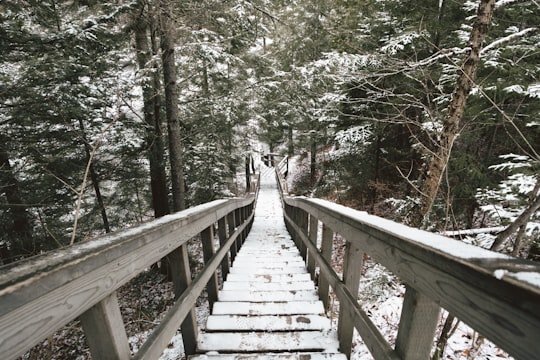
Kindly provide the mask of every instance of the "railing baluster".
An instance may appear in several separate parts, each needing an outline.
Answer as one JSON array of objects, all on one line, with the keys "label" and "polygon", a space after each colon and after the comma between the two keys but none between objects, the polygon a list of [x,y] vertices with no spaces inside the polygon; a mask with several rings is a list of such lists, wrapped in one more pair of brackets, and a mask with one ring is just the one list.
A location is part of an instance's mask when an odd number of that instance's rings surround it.
[{"label": "railing baluster", "polygon": [[[297,210],[298,216],[298,224],[302,232],[307,236],[308,234],[308,213],[303,210],[299,209]],[[305,262],[307,259],[307,248],[305,244],[303,242],[300,237],[298,237],[297,244],[301,255]]]},{"label": "railing baluster", "polygon": [[[321,250],[321,254],[324,259],[330,264],[331,264],[332,253],[333,249],[333,240],[334,234],[332,230],[325,224],[323,224],[322,235]],[[329,311],[329,290],[330,288],[328,280],[321,271],[319,279],[319,296],[323,303],[326,310]]]},{"label": "railing baluster", "polygon": [[114,292],[85,312],[79,317],[86,336],[87,341],[91,351],[93,359],[99,360],[100,359],[131,359],[130,350],[128,340],[120,311],[116,292]]},{"label": "railing baluster", "polygon": [[[350,292],[356,299],[358,295],[359,286],[359,282],[363,265],[363,253],[359,250],[360,249],[348,240],[346,244],[343,269],[343,281],[345,285]],[[338,328],[338,334],[340,345],[340,351],[344,353],[347,357],[350,357],[352,346],[354,324],[352,320],[340,306]]]},{"label": "railing baluster", "polygon": [[[210,260],[213,256],[215,252],[214,245],[214,234],[213,225],[204,230],[201,234],[201,238],[203,254],[203,258],[206,266]],[[218,279],[217,274],[215,271],[213,275],[207,285],[209,308],[212,309],[215,302],[217,302],[218,294]]]},{"label": "railing baluster", "polygon": [[[227,220],[229,238],[234,232],[236,227],[235,225],[236,223],[235,216],[235,211],[233,211],[227,215]],[[237,241],[239,240],[235,240],[230,249],[231,257],[231,265],[234,260],[235,260],[237,253]]]},{"label": "railing baluster", "polygon": [[[314,216],[310,214],[309,217],[309,239],[317,248],[318,225],[318,219]],[[308,253],[307,265],[307,269],[311,276],[311,280],[315,280],[315,269],[316,265],[315,260],[313,254]]]},{"label": "railing baluster", "polygon": [[[227,223],[226,217],[225,217],[218,219],[218,234],[220,245],[221,246],[223,246],[227,240],[227,226],[226,221]],[[223,281],[225,281],[230,269],[229,264],[229,253],[227,252],[221,264],[222,277]]]},{"label": "railing baluster", "polygon": [[403,360],[424,359],[429,359],[438,320],[440,313],[440,307],[434,302],[426,296],[416,291],[413,287],[407,286],[400,320],[398,333],[396,341],[396,350]]},{"label": "railing baluster", "polygon": [[[189,259],[187,249],[187,245],[183,245],[176,249],[167,256],[171,265],[175,297],[177,300],[191,283],[191,272],[189,266]],[[196,353],[198,330],[194,308],[189,313],[181,325],[182,338],[186,355],[192,355]]]}]

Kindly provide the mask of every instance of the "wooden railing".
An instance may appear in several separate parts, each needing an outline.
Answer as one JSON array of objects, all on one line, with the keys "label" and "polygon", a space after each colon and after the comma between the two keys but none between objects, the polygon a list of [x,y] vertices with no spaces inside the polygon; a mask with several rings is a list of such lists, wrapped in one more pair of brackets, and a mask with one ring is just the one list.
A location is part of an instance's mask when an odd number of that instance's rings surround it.
[{"label": "wooden railing", "polygon": [[[332,288],[340,303],[338,329],[341,352],[351,354],[353,327],[357,330],[375,359],[429,359],[441,308],[445,309],[506,351],[517,359],[537,359],[540,353],[540,264],[489,251],[455,240],[416,229],[322,200],[283,195],[286,224],[302,255],[313,278],[318,267],[320,296],[328,310],[329,287]],[[357,299],[364,254],[387,268],[405,283],[406,289],[395,347],[391,346],[368,316]],[[342,278],[336,274],[331,264],[334,232],[347,239]],[[317,239],[319,223],[322,223],[321,239]],[[276,171],[280,185],[285,182]]]},{"label": "wooden railing", "polygon": [[[14,359],[57,330],[74,319],[79,317],[94,359],[128,359],[132,358],[116,295],[117,289],[161,259],[167,257],[171,267],[175,296],[174,305],[169,309],[164,318],[135,355],[134,359],[157,359],[175,334],[180,323],[186,355],[194,354],[196,349],[197,327],[194,311],[196,300],[206,287],[210,304],[217,301],[218,283],[217,271],[220,267],[224,277],[228,273],[230,257],[234,258],[252,224],[256,193],[242,199],[218,200],[149,222],[137,227],[99,238],[12,265],[0,268],[0,359]],[[203,249],[205,265],[192,281],[187,254],[187,241],[199,235]],[[214,231],[216,227],[220,246],[216,251],[214,244]]]}]

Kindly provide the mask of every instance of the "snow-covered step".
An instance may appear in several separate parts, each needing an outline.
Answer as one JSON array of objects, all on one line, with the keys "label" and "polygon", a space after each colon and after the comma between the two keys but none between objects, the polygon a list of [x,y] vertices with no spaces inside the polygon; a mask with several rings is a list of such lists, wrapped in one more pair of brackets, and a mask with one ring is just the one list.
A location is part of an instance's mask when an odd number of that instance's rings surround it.
[{"label": "snow-covered step", "polygon": [[230,274],[238,274],[236,273],[245,274],[249,274],[262,275],[269,274],[267,275],[282,274],[299,274],[306,273],[306,267],[290,267],[268,268],[263,268],[255,267],[247,268],[249,267],[244,268],[240,268],[232,267],[230,270]]},{"label": "snow-covered step", "polygon": [[214,304],[212,314],[217,315],[290,315],[315,314],[325,314],[323,303],[318,300],[316,301],[305,301],[283,302],[269,302],[265,303],[247,302],[217,302]]},{"label": "snow-covered step", "polygon": [[327,317],[316,315],[286,315],[278,316],[274,315],[256,316],[228,315],[212,315],[208,317],[206,328],[206,332],[213,331],[293,331],[304,330],[317,331],[330,330],[331,325],[330,321]]},{"label": "snow-covered step", "polygon": [[293,260],[291,261],[272,261],[262,262],[264,261],[257,262],[249,261],[244,261],[240,263],[233,263],[233,267],[239,270],[245,269],[248,270],[251,268],[276,269],[274,268],[284,268],[289,266],[294,267],[305,267],[305,262],[297,260]]},{"label": "snow-covered step", "polygon": [[300,353],[260,353],[248,354],[244,353],[238,354],[212,354],[194,355],[189,357],[190,360],[307,360],[305,359],[314,360],[346,360],[347,358],[344,354],[334,353],[298,352]]},{"label": "snow-covered step", "polygon": [[305,301],[318,300],[318,293],[314,290],[286,290],[264,291],[255,291],[233,290],[221,290],[218,295],[218,301],[229,301],[266,302],[272,302]]},{"label": "snow-covered step", "polygon": [[304,273],[286,274],[250,274],[241,272],[239,273],[229,273],[227,276],[227,282],[249,282],[254,281],[264,283],[279,283],[288,282],[307,281],[311,281],[310,274],[305,272]]},{"label": "snow-covered step", "polygon": [[315,290],[314,283],[309,281],[281,282],[270,282],[248,281],[226,281],[223,285],[223,290],[231,290],[235,291],[239,290],[258,291],[301,290]]},{"label": "snow-covered step", "polygon": [[336,335],[328,332],[316,331],[297,331],[293,332],[271,332],[267,333],[253,332],[241,332],[231,333],[224,332],[210,333],[200,333],[198,341],[198,351],[236,352],[247,351],[254,352],[277,351],[314,351],[337,352],[338,344]]}]

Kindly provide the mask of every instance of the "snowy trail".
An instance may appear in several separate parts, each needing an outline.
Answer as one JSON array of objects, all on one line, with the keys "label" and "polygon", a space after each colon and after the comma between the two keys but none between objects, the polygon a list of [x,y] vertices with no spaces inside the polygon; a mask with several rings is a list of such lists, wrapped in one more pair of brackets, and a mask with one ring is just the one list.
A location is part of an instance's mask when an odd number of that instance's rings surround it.
[{"label": "snowy trail", "polygon": [[200,355],[191,356],[190,359],[297,359],[305,358],[318,359],[346,359],[345,355],[339,353],[337,337],[330,327],[330,320],[324,316],[323,304],[318,298],[314,284],[306,270],[304,261],[286,229],[279,195],[273,169],[266,169],[261,172],[260,189],[252,229],[232,265],[231,270],[208,319],[206,331],[200,334],[198,340],[198,350]]}]

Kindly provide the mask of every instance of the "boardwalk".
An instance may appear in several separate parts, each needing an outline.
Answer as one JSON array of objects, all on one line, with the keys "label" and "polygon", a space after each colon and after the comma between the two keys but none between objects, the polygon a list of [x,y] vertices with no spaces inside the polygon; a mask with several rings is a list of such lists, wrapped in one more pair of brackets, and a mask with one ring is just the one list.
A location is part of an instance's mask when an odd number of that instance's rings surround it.
[{"label": "boardwalk", "polygon": [[261,186],[252,230],[238,254],[219,294],[219,301],[215,303],[204,333],[200,334],[198,340],[198,352],[207,354],[190,357],[195,359],[346,359],[345,355],[338,353],[338,343],[336,335],[330,328],[330,320],[324,316],[323,304],[319,299],[313,282],[308,274],[303,260],[285,228],[282,209],[273,170],[261,176]]}]

